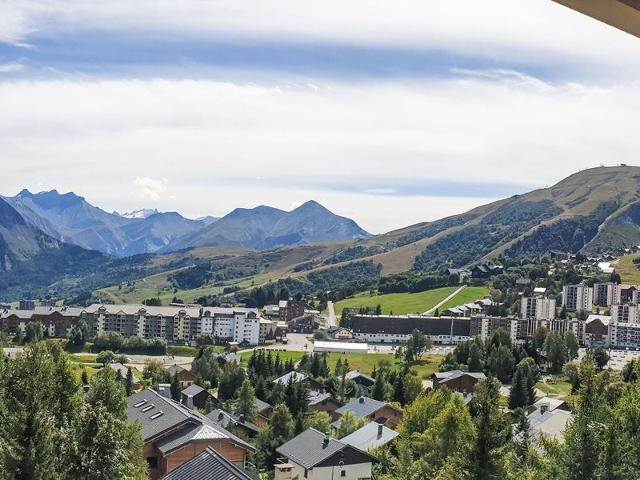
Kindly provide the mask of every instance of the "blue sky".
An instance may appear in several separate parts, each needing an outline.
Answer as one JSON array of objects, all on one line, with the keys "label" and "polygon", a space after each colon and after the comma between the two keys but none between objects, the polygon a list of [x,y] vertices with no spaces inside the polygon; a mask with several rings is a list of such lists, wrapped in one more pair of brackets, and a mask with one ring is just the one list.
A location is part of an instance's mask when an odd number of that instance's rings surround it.
[{"label": "blue sky", "polygon": [[190,216],[221,215],[235,208],[267,204],[288,209],[313,198],[376,233],[457,213],[485,202],[553,184],[571,172],[601,164],[635,163],[639,144],[635,128],[639,100],[640,40],[546,0],[403,0],[393,1],[223,0],[199,1],[7,0],[0,5],[0,157],[4,176],[1,194],[14,194],[23,188],[72,190],[105,209],[122,211],[145,207],[179,211]]}]

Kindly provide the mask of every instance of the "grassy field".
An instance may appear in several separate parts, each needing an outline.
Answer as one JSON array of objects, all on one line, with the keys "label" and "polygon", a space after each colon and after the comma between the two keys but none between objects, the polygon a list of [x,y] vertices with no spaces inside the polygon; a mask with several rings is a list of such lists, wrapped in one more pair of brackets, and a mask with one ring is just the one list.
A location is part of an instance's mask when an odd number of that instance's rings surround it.
[{"label": "grassy field", "polygon": [[564,380],[560,379],[551,379],[546,382],[538,382],[535,386],[547,396],[561,399],[567,397],[571,394],[571,387],[570,383]]},{"label": "grassy field", "polygon": [[[367,354],[354,353],[350,354],[329,353],[328,364],[332,372],[339,358],[343,361],[348,360],[350,369],[359,371],[366,374],[370,374],[379,363],[383,361],[388,361],[391,365],[400,368],[402,361],[396,360],[393,354],[377,354],[373,353]],[[417,373],[420,378],[425,379],[430,377],[438,368],[443,358],[441,355],[427,355],[410,367]],[[298,362],[303,356],[303,352],[278,352],[282,361],[287,361],[291,358],[294,362]],[[252,352],[246,352],[241,354],[243,363],[246,364]]]},{"label": "grassy field", "polygon": [[635,284],[640,284],[640,271],[632,261],[640,257],[638,254],[622,256],[614,266],[616,271],[621,277],[622,283]]},{"label": "grassy field", "polygon": [[374,308],[379,304],[381,305],[383,314],[388,314],[391,312],[395,314],[424,313],[436,305],[454,292],[458,287],[444,287],[423,292],[415,293],[398,293],[378,295],[362,294],[358,296],[340,301],[335,304],[336,313],[339,317],[344,308],[351,308],[370,307]]},{"label": "grassy field", "polygon": [[490,290],[485,287],[467,287],[461,292],[442,306],[439,310],[442,312],[447,309],[473,302],[480,299],[484,298],[490,295]]}]

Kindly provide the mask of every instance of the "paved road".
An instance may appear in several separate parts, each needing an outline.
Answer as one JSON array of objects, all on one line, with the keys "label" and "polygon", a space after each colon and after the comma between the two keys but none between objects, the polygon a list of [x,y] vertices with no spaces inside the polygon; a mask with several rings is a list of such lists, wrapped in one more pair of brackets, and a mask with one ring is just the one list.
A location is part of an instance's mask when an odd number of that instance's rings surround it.
[{"label": "paved road", "polygon": [[329,328],[337,326],[336,316],[335,311],[334,304],[331,300],[327,302],[328,315],[326,321],[327,319],[327,328]]},{"label": "paved road", "polygon": [[463,290],[466,288],[466,285],[463,285],[431,309],[424,313],[426,315],[430,314],[434,312],[449,301],[450,300],[456,296]]}]

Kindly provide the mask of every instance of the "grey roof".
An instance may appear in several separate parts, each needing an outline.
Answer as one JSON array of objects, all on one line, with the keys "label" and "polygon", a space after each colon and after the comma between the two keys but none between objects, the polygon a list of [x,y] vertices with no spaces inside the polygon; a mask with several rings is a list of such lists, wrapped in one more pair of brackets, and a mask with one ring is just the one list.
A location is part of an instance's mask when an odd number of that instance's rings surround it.
[{"label": "grey roof", "polygon": [[164,476],[162,480],[252,480],[252,478],[230,462],[210,448],[209,448]]},{"label": "grey roof", "polygon": [[308,396],[308,404],[311,406],[316,405],[322,402],[331,398],[331,394],[323,392],[316,390],[310,390]]},{"label": "grey roof", "polygon": [[538,409],[544,405],[546,405],[548,411],[553,411],[564,406],[566,410],[567,402],[564,400],[555,398],[547,397],[542,397],[533,404],[534,407]]},{"label": "grey roof", "polygon": [[226,429],[227,428],[239,425],[247,429],[259,434],[260,428],[253,423],[245,420],[242,420],[237,416],[220,409],[215,409],[205,416],[216,424]]},{"label": "grey roof", "polygon": [[347,445],[340,441],[330,437],[325,444],[325,434],[315,429],[310,428],[279,447],[276,450],[276,452],[299,465],[307,469],[311,468],[327,459],[336,453],[342,451]]},{"label": "grey roof", "polygon": [[294,383],[303,381],[307,379],[307,375],[296,371],[292,371],[272,381],[275,383],[280,383],[284,385],[288,384],[289,380],[292,379]]},{"label": "grey roof", "polygon": [[258,413],[260,413],[272,407],[270,406],[272,405],[257,398],[255,400],[255,405],[257,409]]},{"label": "grey roof", "polygon": [[466,376],[470,376],[478,379],[482,379],[487,378],[485,374],[481,372],[467,372],[459,370],[450,370],[452,371],[440,372],[435,372],[434,375],[439,381],[447,381],[452,380],[459,377]]},{"label": "grey roof", "polygon": [[352,379],[359,378],[357,377],[363,378],[372,383],[375,383],[375,380],[370,376],[358,371],[359,370],[353,370],[346,373],[345,378],[354,380]]},{"label": "grey roof", "polygon": [[557,409],[553,411],[547,411],[543,413],[538,409],[528,416],[532,436],[543,437],[563,441],[564,437],[564,432],[568,424],[574,417],[572,413],[563,410]]},{"label": "grey roof", "polygon": [[367,397],[360,397],[352,402],[336,410],[336,414],[343,415],[348,411],[354,414],[358,418],[363,418],[372,414],[386,405],[385,402],[380,401]]},{"label": "grey roof", "polygon": [[195,384],[193,384],[183,389],[181,393],[187,396],[188,397],[192,397],[206,390],[200,386]]},{"label": "grey roof", "polygon": [[140,315],[145,314],[151,316],[172,317],[177,316],[182,313],[193,318],[200,318],[200,307],[186,306],[150,306],[131,304],[92,304],[83,311],[91,314],[95,314],[100,310],[104,310],[108,314]]},{"label": "grey roof", "polygon": [[399,435],[397,432],[383,425],[374,422],[370,422],[354,432],[341,439],[342,442],[350,445],[361,450],[368,451],[385,445]]},{"label": "grey roof", "polygon": [[241,439],[219,426],[203,415],[186,407],[182,404],[169,399],[150,389],[146,389],[129,397],[127,414],[130,422],[140,421],[142,425],[142,435],[145,442],[167,431],[177,429],[175,433],[159,441],[156,445],[160,451],[164,454],[193,440],[204,439],[228,439],[248,450],[254,451],[253,447]]},{"label": "grey roof", "polygon": [[[128,368],[117,361],[116,363],[111,363],[107,365],[112,369],[117,372],[119,372],[123,379],[124,377],[125,379],[128,373]],[[133,374],[132,379],[133,384],[140,384],[140,380],[134,376]]]}]

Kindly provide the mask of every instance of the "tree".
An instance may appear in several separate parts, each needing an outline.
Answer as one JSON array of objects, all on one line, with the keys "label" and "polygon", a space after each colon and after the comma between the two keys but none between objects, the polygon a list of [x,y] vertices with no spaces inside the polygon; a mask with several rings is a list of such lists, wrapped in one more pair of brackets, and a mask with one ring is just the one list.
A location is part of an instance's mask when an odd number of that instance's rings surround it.
[{"label": "tree", "polygon": [[128,366],[125,381],[125,392],[127,396],[127,397],[132,395],[133,391],[133,376],[132,369]]},{"label": "tree", "polygon": [[604,348],[600,347],[596,347],[595,349],[590,349],[587,353],[589,357],[593,358],[594,361],[599,370],[602,370],[606,366],[609,361],[609,356]]},{"label": "tree", "polygon": [[83,370],[81,376],[81,381],[83,385],[88,385],[89,383],[88,374],[86,368],[83,368]]},{"label": "tree", "polygon": [[115,372],[109,368],[103,368],[92,378],[91,387],[86,396],[86,401],[90,406],[95,407],[99,405],[104,405],[105,409],[117,418],[123,420],[128,419],[126,414],[127,406],[126,394],[123,385],[116,378]]},{"label": "tree", "polygon": [[499,453],[510,437],[511,431],[509,423],[499,410],[500,384],[495,378],[488,378],[478,382],[475,392],[475,396],[471,403],[471,412],[474,418],[477,432],[476,440],[473,452],[474,463],[473,463],[475,478],[499,478],[501,461]]},{"label": "tree", "polygon": [[488,359],[487,365],[489,370],[503,383],[507,383],[512,377],[515,365],[515,359],[509,346],[501,345],[497,348],[493,347]]},{"label": "tree", "polygon": [[552,373],[560,373],[565,363],[567,362],[568,356],[567,346],[562,334],[558,332],[550,332],[546,337],[543,348],[546,354],[548,362],[550,363],[550,369]]},{"label": "tree", "polygon": [[578,357],[579,344],[575,335],[573,332],[570,331],[565,334],[565,340],[567,348],[568,354],[568,358],[571,360],[577,359]]},{"label": "tree", "polygon": [[306,428],[304,429],[313,428],[321,432],[328,433],[331,431],[331,426],[332,420],[330,415],[326,412],[321,411],[317,411],[312,414],[306,418],[304,426]]},{"label": "tree", "polygon": [[375,381],[372,390],[372,398],[376,400],[382,401],[386,401],[386,396],[385,375],[383,371],[379,369],[375,377]]},{"label": "tree", "polygon": [[258,464],[264,469],[272,469],[277,459],[276,448],[277,448],[292,438],[294,434],[294,423],[293,418],[287,407],[283,404],[279,404],[274,407],[273,413],[266,427],[262,429],[257,438],[256,443]]},{"label": "tree", "polygon": [[26,344],[39,341],[43,339],[44,335],[43,324],[39,321],[31,321],[26,324],[24,335],[24,342]]},{"label": "tree", "polygon": [[469,349],[468,372],[482,372],[484,367],[484,363],[482,359],[482,352],[478,345],[474,341]]},{"label": "tree", "polygon": [[180,383],[178,379],[177,372],[175,372],[171,380],[170,388],[171,396],[173,400],[179,402],[181,399],[181,394]]},{"label": "tree", "polygon": [[165,369],[164,365],[161,361],[152,359],[145,360],[145,367],[142,374],[143,379],[148,381],[151,385],[157,387],[158,384],[163,383],[168,383],[170,380],[170,376],[169,372]]},{"label": "tree", "polygon": [[364,426],[365,422],[363,419],[357,418],[351,411],[346,411],[340,418],[339,423],[336,434],[339,439],[343,438],[348,435],[354,432],[363,426]]},{"label": "tree", "polygon": [[115,362],[117,357],[115,353],[113,351],[109,350],[104,350],[99,353],[96,357],[96,362],[104,365],[108,364],[113,363]]},{"label": "tree", "polygon": [[80,319],[78,323],[74,325],[70,332],[69,336],[69,340],[71,344],[77,347],[83,347],[85,344],[89,337],[89,327],[84,319]]},{"label": "tree", "polygon": [[535,383],[537,380],[537,375],[534,371],[535,364],[529,356],[520,362],[517,366],[513,377],[509,400],[509,408],[513,410],[526,407],[535,401]]},{"label": "tree", "polygon": [[254,390],[249,379],[245,378],[238,393],[238,399],[236,403],[234,412],[237,417],[243,417],[248,421],[253,422],[257,414],[256,404],[255,401],[256,399]]}]

